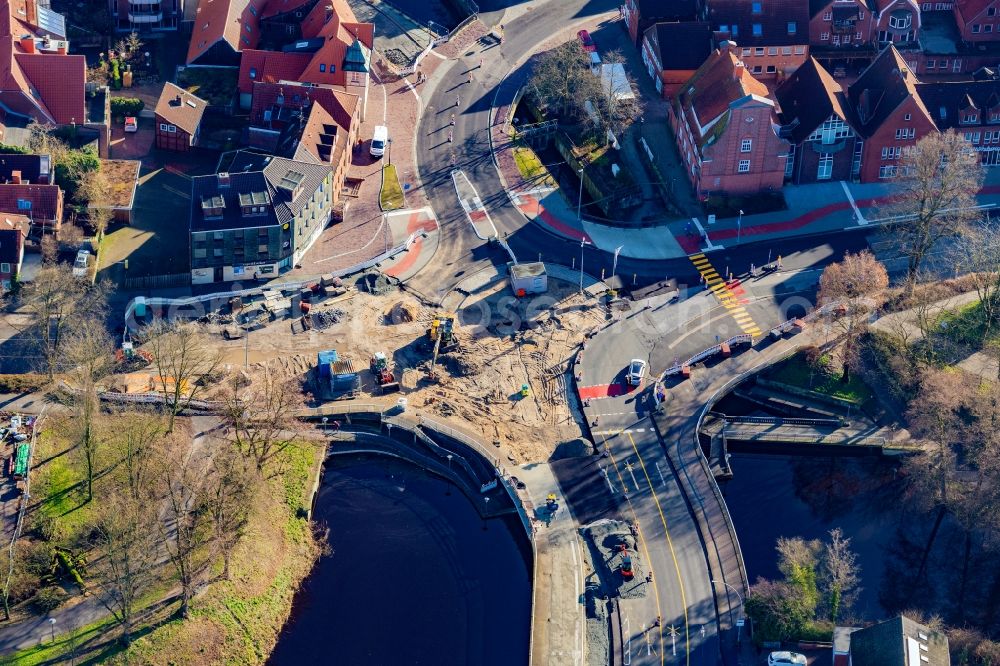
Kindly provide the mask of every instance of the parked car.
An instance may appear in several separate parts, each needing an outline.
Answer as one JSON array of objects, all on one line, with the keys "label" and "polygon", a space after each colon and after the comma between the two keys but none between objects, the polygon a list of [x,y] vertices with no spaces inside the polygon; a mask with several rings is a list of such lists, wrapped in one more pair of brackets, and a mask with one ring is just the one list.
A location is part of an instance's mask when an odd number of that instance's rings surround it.
[{"label": "parked car", "polygon": [[597,49],[596,45],[587,30],[580,30],[577,35],[585,51],[590,52],[596,52]]},{"label": "parked car", "polygon": [[627,383],[631,386],[639,386],[641,383],[646,371],[647,362],[641,359],[634,359],[630,362],[628,372],[626,378]]},{"label": "parked car", "polygon": [[127,133],[132,133],[137,132],[138,128],[137,117],[125,117],[124,131]]},{"label": "parked car", "polygon": [[768,666],[807,666],[807,658],[801,654],[788,651],[778,651],[769,653],[768,660]]},{"label": "parked car", "polygon": [[86,277],[89,263],[90,251],[86,249],[80,249],[78,252],[73,266],[72,273],[74,277]]},{"label": "parked car", "polygon": [[373,137],[370,147],[370,154],[374,157],[382,157],[384,154],[388,140],[388,130],[386,126],[379,125],[374,128]]}]

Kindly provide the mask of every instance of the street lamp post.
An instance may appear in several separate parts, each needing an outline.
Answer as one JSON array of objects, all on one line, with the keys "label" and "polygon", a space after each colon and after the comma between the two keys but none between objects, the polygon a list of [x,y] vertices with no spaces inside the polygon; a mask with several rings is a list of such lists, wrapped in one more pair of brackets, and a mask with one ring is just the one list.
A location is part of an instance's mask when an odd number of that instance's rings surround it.
[{"label": "street lamp post", "polygon": [[55,643],[55,626],[58,619],[50,617],[48,621],[50,625],[52,642]]},{"label": "street lamp post", "polygon": [[583,177],[584,169],[580,168],[578,172],[580,183],[579,183],[578,206],[578,222],[582,222],[582,199],[583,181]]},{"label": "street lamp post", "polygon": [[714,584],[721,584],[734,592],[739,600],[740,604],[740,616],[737,625],[737,645],[739,645],[741,641],[741,637],[742,621],[744,617],[744,606],[743,597],[735,587],[724,581],[719,581],[714,579],[710,582]]},{"label": "street lamp post", "polygon": [[741,223],[744,212],[741,208],[738,215],[738,225],[737,223],[738,231],[737,244],[741,243],[740,242],[741,236]]},{"label": "street lamp post", "polygon": [[583,285],[584,273],[583,269],[584,247],[589,244],[589,240],[581,239],[581,248],[580,271],[579,287],[581,294],[583,291]]},{"label": "street lamp post", "polygon": [[321,420],[324,437],[327,433],[327,429],[328,417],[324,416]]}]

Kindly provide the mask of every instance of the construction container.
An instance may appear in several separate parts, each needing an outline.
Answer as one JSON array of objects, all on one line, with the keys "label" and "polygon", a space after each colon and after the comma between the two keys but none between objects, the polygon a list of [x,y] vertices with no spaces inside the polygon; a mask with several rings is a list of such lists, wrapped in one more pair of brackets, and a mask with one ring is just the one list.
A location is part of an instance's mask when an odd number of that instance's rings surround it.
[{"label": "construction container", "polygon": [[338,361],[338,355],[336,350],[326,350],[318,352],[318,368],[319,378],[322,380],[326,380],[330,379],[332,375],[331,366]]},{"label": "construction container", "polygon": [[331,375],[330,384],[331,390],[335,392],[350,391],[354,390],[360,385],[360,378],[358,373],[354,370],[352,362],[348,359],[336,361],[329,365]]},{"label": "construction container", "polygon": [[508,263],[511,287],[516,296],[520,297],[525,295],[543,293],[547,291],[547,275],[544,264],[540,262],[531,262],[527,263]]}]

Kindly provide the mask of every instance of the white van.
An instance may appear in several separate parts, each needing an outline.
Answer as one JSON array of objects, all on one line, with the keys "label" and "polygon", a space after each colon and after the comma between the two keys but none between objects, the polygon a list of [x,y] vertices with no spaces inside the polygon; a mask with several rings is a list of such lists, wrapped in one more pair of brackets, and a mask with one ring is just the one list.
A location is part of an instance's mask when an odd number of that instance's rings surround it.
[{"label": "white van", "polygon": [[383,156],[388,140],[388,130],[386,126],[380,126],[375,127],[370,147],[370,154],[375,157],[379,157]]}]

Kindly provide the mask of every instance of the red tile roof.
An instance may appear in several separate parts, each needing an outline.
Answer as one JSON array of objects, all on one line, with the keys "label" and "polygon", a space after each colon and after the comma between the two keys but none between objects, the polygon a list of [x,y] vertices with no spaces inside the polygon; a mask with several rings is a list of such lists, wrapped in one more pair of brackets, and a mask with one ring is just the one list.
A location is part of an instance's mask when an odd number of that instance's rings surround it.
[{"label": "red tile roof", "polygon": [[300,161],[339,165],[344,152],[347,148],[349,127],[340,127],[329,113],[319,104],[314,103],[309,111],[309,115],[293,159]]},{"label": "red tile roof", "polygon": [[58,185],[20,184],[0,184],[0,213],[13,214],[24,214],[24,210],[19,208],[18,204],[19,200],[31,201],[31,210],[30,217],[37,222],[49,221],[47,222],[57,221],[61,214],[63,193]]},{"label": "red tile roof", "polygon": [[[809,40],[809,7],[806,0],[716,0],[709,2],[708,21],[715,28],[726,26],[728,31],[723,32],[723,38],[731,39],[743,47],[807,44]],[[756,6],[760,11],[754,12]]]},{"label": "red tile roof", "polygon": [[[218,42],[226,42],[235,52],[255,48],[259,40],[260,34],[258,18],[268,0],[199,0],[193,25],[191,39],[187,56],[187,63],[192,63],[202,56]],[[250,30],[246,31],[246,26],[250,26]]]},{"label": "red tile roof", "polygon": [[769,91],[764,84],[754,79],[740,60],[731,52],[716,49],[685,85],[678,97],[679,102],[685,111],[694,114],[693,121],[698,124],[692,128],[700,127],[707,128],[710,123],[727,111],[732,103],[751,95],[766,99]]},{"label": "red tile roof", "polygon": [[253,87],[253,94],[251,112],[251,122],[258,123],[263,122],[263,112],[275,104],[279,95],[284,95],[284,105],[301,109],[311,102],[321,105],[339,126],[349,129],[360,101],[358,96],[325,86],[310,86],[256,82]]},{"label": "red tile roof", "polygon": [[[0,101],[11,112],[48,123],[67,124],[74,121],[82,123],[86,121],[85,102],[86,65],[84,56],[38,52],[40,43],[34,40],[49,34],[28,22],[32,15],[37,16],[37,6],[24,0],[0,0]],[[20,41],[25,37],[33,38],[25,47]]]},{"label": "red tile roof", "polygon": [[192,136],[196,133],[207,105],[206,101],[188,92],[172,83],[166,82],[155,107],[155,115],[168,123],[177,126]]},{"label": "red tile roof", "polygon": [[[328,19],[315,36],[324,38],[323,44],[313,55],[312,59],[302,74],[300,80],[318,84],[325,84],[342,86],[346,84],[346,74],[342,68],[347,50],[355,41],[360,41],[369,51],[373,48],[374,25],[369,23],[346,22],[336,13],[331,13]],[[302,30],[305,38],[305,21]],[[320,71],[321,64],[324,71]]]},{"label": "red tile roof", "polygon": [[357,19],[346,0],[319,0],[302,22],[301,27],[303,37],[307,39],[317,36],[327,21],[328,16],[335,15],[342,21],[348,23],[357,23]]},{"label": "red tile roof", "polygon": [[954,9],[961,23],[967,23],[987,9],[995,0],[955,0]]},{"label": "red tile roof", "polygon": [[[238,88],[241,93],[252,93],[254,82],[275,83],[279,81],[298,81],[300,76],[310,62],[312,55],[307,53],[290,53],[274,51],[252,50],[245,50],[242,54],[239,73]],[[251,76],[252,70],[256,75]]]},{"label": "red tile roof", "polygon": [[269,0],[261,14],[262,19],[268,18],[296,10],[308,4],[311,0]]}]

